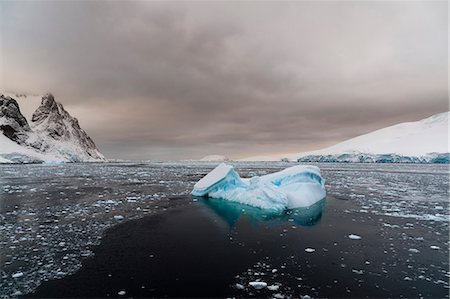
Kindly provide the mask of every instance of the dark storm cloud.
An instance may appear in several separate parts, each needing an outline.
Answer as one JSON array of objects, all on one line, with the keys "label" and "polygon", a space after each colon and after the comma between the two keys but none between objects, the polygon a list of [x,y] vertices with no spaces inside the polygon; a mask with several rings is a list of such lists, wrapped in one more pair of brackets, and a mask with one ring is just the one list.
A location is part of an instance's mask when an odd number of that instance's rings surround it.
[{"label": "dark storm cloud", "polygon": [[131,158],[196,158],[208,154],[220,153],[235,157],[258,154],[308,150],[327,145],[397,122],[418,119],[448,109],[447,74],[447,2],[183,2],[81,2],[1,2],[1,42],[3,78],[0,82],[3,89],[38,92],[53,91],[109,156]]}]

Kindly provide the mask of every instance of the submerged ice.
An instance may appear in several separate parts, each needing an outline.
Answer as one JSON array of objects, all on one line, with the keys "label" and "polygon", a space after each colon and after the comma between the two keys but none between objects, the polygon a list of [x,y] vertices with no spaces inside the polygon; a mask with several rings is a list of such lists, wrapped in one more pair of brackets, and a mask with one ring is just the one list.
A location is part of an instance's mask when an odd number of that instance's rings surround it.
[{"label": "submerged ice", "polygon": [[213,198],[218,198],[241,203],[264,209],[279,211],[311,206],[325,197],[324,179],[322,178],[318,167],[299,165],[287,168],[281,171],[259,177],[255,176],[249,179],[241,178],[231,165],[221,163],[214,169],[194,185],[194,188],[191,194],[195,196],[205,196]]}]

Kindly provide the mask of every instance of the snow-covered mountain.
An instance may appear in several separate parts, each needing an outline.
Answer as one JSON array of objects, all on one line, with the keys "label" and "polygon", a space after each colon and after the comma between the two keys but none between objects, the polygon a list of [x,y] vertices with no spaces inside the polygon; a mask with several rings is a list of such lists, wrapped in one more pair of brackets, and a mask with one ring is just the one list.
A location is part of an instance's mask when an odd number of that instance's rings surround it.
[{"label": "snow-covered mountain", "polygon": [[62,104],[56,102],[52,94],[47,94],[42,97],[41,104],[32,115],[30,123],[22,114],[17,101],[9,96],[0,95],[0,139],[0,163],[31,163],[54,162],[83,162],[106,161],[105,157],[100,153],[92,139],[80,127],[77,119],[73,117],[63,108]]},{"label": "snow-covered mountain", "polygon": [[[281,156],[275,156],[268,158],[271,160],[277,160],[286,159],[291,161],[310,162],[375,162],[420,163],[449,163],[450,157],[449,152],[449,116],[450,112],[443,112],[419,121],[402,123],[374,131],[367,134],[356,137],[324,149],[313,151]],[[252,157],[245,160],[255,160]]]},{"label": "snow-covered mountain", "polygon": [[219,155],[209,155],[200,159],[199,161],[212,161],[217,162],[222,161],[229,161],[229,158],[225,157],[227,156]]}]

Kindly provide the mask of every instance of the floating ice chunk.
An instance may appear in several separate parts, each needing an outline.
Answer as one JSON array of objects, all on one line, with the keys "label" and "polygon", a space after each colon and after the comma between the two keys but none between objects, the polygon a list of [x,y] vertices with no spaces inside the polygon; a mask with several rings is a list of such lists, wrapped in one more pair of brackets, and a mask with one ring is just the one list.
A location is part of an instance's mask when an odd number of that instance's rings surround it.
[{"label": "floating ice chunk", "polygon": [[321,177],[319,168],[312,166],[305,166],[299,165],[288,168],[278,172],[258,177],[256,176],[250,179],[242,179],[232,166],[222,163],[195,184],[191,194],[195,196],[207,196],[213,198],[220,198],[265,209],[277,211],[281,211],[287,208],[291,209],[311,206],[325,197],[324,179]]},{"label": "floating ice chunk", "polygon": [[277,291],[279,288],[279,286],[277,285],[271,285],[266,287],[268,288],[266,289],[273,291]]},{"label": "floating ice chunk", "polygon": [[434,250],[438,250],[441,248],[438,246],[433,245],[429,247]]},{"label": "floating ice chunk", "polygon": [[13,274],[12,273],[12,278],[18,278],[23,276],[25,274],[22,272],[17,272]]},{"label": "floating ice chunk", "polygon": [[305,252],[310,253],[315,252],[315,249],[313,248],[307,248],[306,247]]},{"label": "floating ice chunk", "polygon": [[414,248],[411,248],[407,251],[414,253],[419,253],[420,251],[419,250]]},{"label": "floating ice chunk", "polygon": [[255,281],[253,282],[249,282],[249,285],[258,290],[261,289],[265,288],[267,287],[267,283],[265,282],[259,281]]},{"label": "floating ice chunk", "polygon": [[116,220],[123,220],[124,218],[124,216],[120,215],[115,215],[114,218]]},{"label": "floating ice chunk", "polygon": [[241,290],[246,288],[241,284],[237,283],[236,283],[235,285],[236,289],[240,289]]},{"label": "floating ice chunk", "polygon": [[205,193],[197,196],[202,196],[208,192],[207,190],[210,189],[216,184],[226,179],[231,170],[233,170],[233,167],[224,163],[221,163],[204,177],[201,180],[196,183],[194,187],[197,193],[202,193],[202,191]]},{"label": "floating ice chunk", "polygon": [[127,292],[122,290],[118,292],[118,295],[122,296],[126,294],[126,293]]},{"label": "floating ice chunk", "polygon": [[362,237],[358,235],[352,234],[351,233],[348,237],[353,240],[360,240]]}]

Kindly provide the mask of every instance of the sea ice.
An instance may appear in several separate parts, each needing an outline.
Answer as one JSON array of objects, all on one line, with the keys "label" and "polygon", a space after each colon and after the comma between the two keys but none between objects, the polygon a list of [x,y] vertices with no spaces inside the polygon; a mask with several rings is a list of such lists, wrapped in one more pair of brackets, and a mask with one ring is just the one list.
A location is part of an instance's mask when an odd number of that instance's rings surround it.
[{"label": "sea ice", "polygon": [[191,194],[195,196],[207,196],[213,198],[220,198],[268,210],[279,211],[311,206],[325,197],[324,179],[321,177],[319,168],[314,166],[309,166],[299,165],[287,168],[281,171],[259,177],[255,176],[249,179],[241,178],[231,165],[222,163],[195,184]]},{"label": "sea ice", "polygon": [[361,238],[361,236],[353,234],[350,234],[348,237],[353,240],[360,240]]},{"label": "sea ice", "polygon": [[267,283],[265,282],[259,281],[255,281],[253,282],[249,282],[249,285],[258,290],[267,287]]},{"label": "sea ice", "polygon": [[18,278],[23,276],[24,274],[21,272],[17,272],[13,274],[12,273],[12,278]]},{"label": "sea ice", "polygon": [[277,291],[279,288],[279,286],[277,285],[271,285],[266,287],[268,288],[266,289],[273,291]]}]

